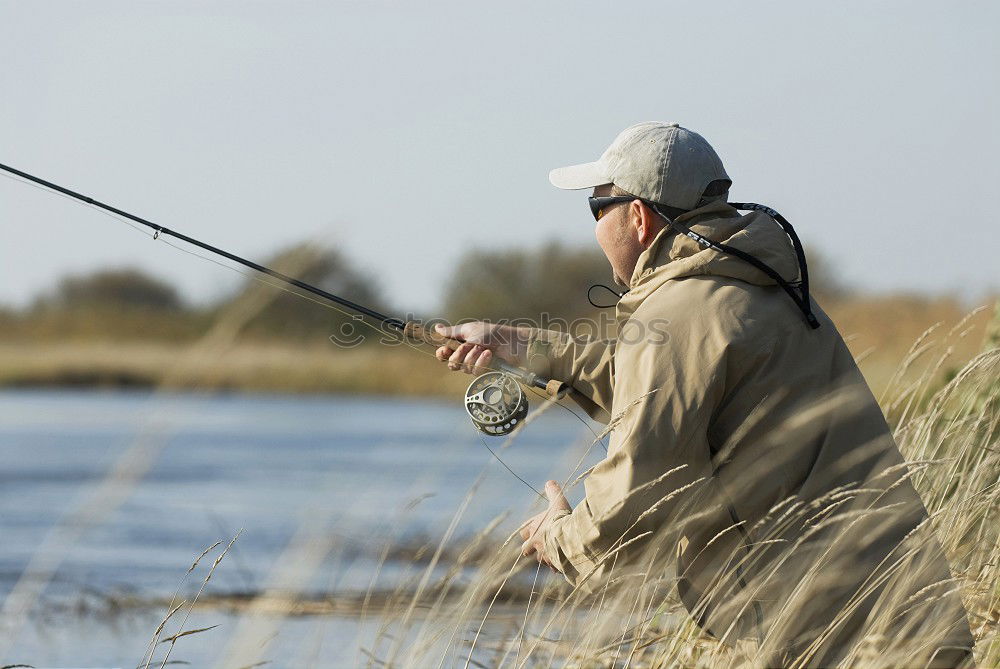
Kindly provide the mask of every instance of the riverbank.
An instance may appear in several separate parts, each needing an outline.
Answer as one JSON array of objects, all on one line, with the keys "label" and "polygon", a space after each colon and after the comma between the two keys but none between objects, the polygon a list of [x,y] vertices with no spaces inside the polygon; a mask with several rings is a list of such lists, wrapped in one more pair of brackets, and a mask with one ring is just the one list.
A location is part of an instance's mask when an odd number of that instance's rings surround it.
[{"label": "riverbank", "polygon": [[41,387],[65,388],[159,388],[182,390],[296,393],[339,393],[418,396],[423,395],[449,395],[464,388],[469,378],[464,375],[452,374],[423,348],[423,354],[407,347],[383,348],[371,346],[348,350],[329,346],[305,347],[254,342],[233,345],[206,358],[187,346],[165,343],[43,342],[0,344],[0,386],[16,388]]},{"label": "riverbank", "polygon": [[[339,348],[328,342],[309,344],[248,340],[205,351],[190,342],[131,340],[113,342],[81,339],[64,341],[41,339],[0,341],[0,387],[125,388],[164,388],[182,390],[299,393],[341,393],[416,396],[453,396],[469,382],[465,374],[453,374],[435,360],[429,347],[381,347],[373,344],[350,349]],[[940,364],[939,375],[945,379],[980,350],[993,312],[988,304],[970,315],[968,308],[949,299],[929,300],[921,298],[889,297],[848,300],[831,304],[827,308],[876,394],[883,392],[915,343],[941,347],[935,355],[950,351]]]}]

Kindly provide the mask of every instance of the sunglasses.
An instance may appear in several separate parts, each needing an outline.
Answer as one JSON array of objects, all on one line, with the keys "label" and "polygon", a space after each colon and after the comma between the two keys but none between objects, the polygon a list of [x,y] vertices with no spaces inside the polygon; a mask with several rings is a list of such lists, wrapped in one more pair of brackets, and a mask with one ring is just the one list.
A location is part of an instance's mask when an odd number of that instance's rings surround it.
[{"label": "sunglasses", "polygon": [[599,221],[611,205],[633,201],[640,198],[633,196],[610,196],[606,197],[589,197],[588,199],[590,208],[595,220]]}]

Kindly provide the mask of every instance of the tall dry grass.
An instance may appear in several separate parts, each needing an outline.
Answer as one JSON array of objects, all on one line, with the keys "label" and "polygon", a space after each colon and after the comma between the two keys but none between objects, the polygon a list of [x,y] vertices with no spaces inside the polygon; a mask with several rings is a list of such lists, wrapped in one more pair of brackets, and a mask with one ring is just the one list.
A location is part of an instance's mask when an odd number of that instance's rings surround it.
[{"label": "tall dry grass", "polygon": [[[453,533],[465,511],[477,502],[478,486],[472,486],[442,538],[422,550],[428,559],[415,563],[411,575],[389,590],[381,588],[378,567],[353,612],[367,623],[357,641],[357,663],[364,666],[421,667],[481,666],[664,667],[756,666],[765,660],[758,643],[746,640],[725,646],[699,630],[675,595],[675,575],[661,554],[625,568],[624,555],[637,544],[622,543],[605,556],[612,576],[576,589],[521,557],[517,534],[497,538],[496,531],[506,519],[498,518],[476,536],[460,543]],[[930,526],[947,553],[977,641],[976,657],[979,667],[1000,666],[1000,598],[998,516],[1000,493],[1000,312],[987,331],[985,311],[925,330],[908,349],[901,351],[881,393],[882,407],[892,420],[897,444],[912,466],[911,477],[931,515]],[[270,661],[282,666],[284,658],[271,658],[263,642],[280,629],[282,616],[325,611],[304,601],[302,587],[338,547],[327,517],[305,520],[274,569],[268,590],[241,601],[242,620],[228,635],[221,628],[202,632],[220,637],[221,667],[244,667]],[[81,531],[104,517],[137,480],[161,436],[137,445],[137,465],[126,460],[109,477],[110,489],[69,517],[50,547],[54,551],[32,567],[34,573],[49,577]],[[234,349],[235,332],[259,304],[248,304],[221,323],[178,369],[173,383],[183,386],[189,376],[204,384]],[[849,666],[869,667],[908,666],[912,639],[934,631],[931,619],[926,630],[912,629],[894,645],[875,638],[851,657]],[[3,605],[8,632],[37,596],[38,589],[25,587]],[[168,637],[171,646],[184,643],[184,628]],[[568,486],[579,485],[579,471],[564,476]],[[178,609],[168,604],[165,618],[175,621]],[[301,666],[328,666],[317,656]],[[395,548],[387,544],[381,554],[382,565]],[[211,605],[212,593],[205,591],[201,605]],[[906,600],[899,606],[917,606],[924,602]],[[905,580],[906,569],[897,569],[896,577]],[[149,666],[157,666],[168,658],[157,657]]]},{"label": "tall dry grass", "polygon": [[[677,597],[669,556],[676,533],[657,536],[661,551],[636,552],[626,568],[624,556],[649,537],[643,535],[620,541],[601,558],[606,570],[593,582],[570,587],[559,576],[541,572],[532,559],[521,558],[518,534],[496,537],[502,516],[465,543],[456,546],[453,529],[479,493],[473,485],[438,544],[426,547],[434,556],[388,592],[378,587],[378,568],[356,614],[376,626],[374,634],[364,625],[357,641],[357,665],[373,667],[755,667],[774,662],[766,640],[737,640],[725,645],[699,629]],[[957,346],[967,346],[970,319],[931,329],[906,351],[883,392],[883,409],[893,417],[894,436],[909,465],[879,495],[888,494],[904,480],[912,480],[931,516],[912,541],[924,547],[936,537],[950,562],[954,578],[914,592],[908,582],[924,567],[919,549],[911,550],[878,575],[887,597],[868,623],[869,635],[842,660],[841,666],[873,668],[917,666],[922,639],[942,638],[935,605],[949,590],[960,592],[976,642],[976,662],[981,668],[1000,665],[1000,350],[1000,308],[984,336],[976,336],[979,352],[940,382]],[[269,657],[247,632],[275,633],[281,618],[302,607],[294,590],[266,592],[264,600],[248,605],[245,619],[218,667],[239,667],[283,659]],[[798,595],[800,582],[838,577],[816,566],[793,577],[786,625],[821,604]],[[845,496],[842,490],[808,509],[816,525],[830,524]],[[786,666],[812,666],[808,647],[798,656],[784,658]],[[836,612],[824,634],[833,634],[851,612]],[[313,557],[302,574],[283,583],[303,582],[320,562]],[[770,512],[772,517],[789,517],[791,505],[781,503]],[[441,574],[439,557],[447,552],[455,558]],[[895,614],[922,611],[901,626]],[[309,552],[300,546],[285,551],[289,558]],[[565,479],[570,487],[582,480],[574,470]],[[314,656],[308,666],[328,666]],[[262,611],[268,614],[267,625],[259,626]],[[310,532],[302,531],[299,540],[308,543]],[[387,545],[381,556],[383,562],[392,549]]]},{"label": "tall dry grass", "polygon": [[[453,397],[464,389],[463,380],[447,373],[431,356],[418,354],[408,347],[384,347],[374,343],[344,350],[326,338],[337,329],[332,322],[316,329],[309,337],[292,338],[252,336],[242,329],[239,338],[216,350],[220,361],[203,374],[178,376],[173,369],[214,322],[203,314],[171,315],[120,310],[81,310],[41,314],[6,323],[0,316],[0,386],[27,387],[94,387],[159,388],[169,383],[173,389],[300,393],[339,392]],[[934,324],[956,324],[969,311],[958,300],[947,298],[854,295],[823,304],[845,338],[875,394],[882,395],[894,381],[893,376],[913,341]],[[952,359],[940,369],[936,381],[947,380],[976,353],[990,314],[981,310],[966,321],[967,337],[951,337]],[[936,341],[946,334],[950,325],[941,325],[928,339]],[[359,327],[359,333],[376,339],[375,331]],[[324,314],[330,310],[305,304]],[[227,318],[224,311],[215,315],[216,320]]]}]

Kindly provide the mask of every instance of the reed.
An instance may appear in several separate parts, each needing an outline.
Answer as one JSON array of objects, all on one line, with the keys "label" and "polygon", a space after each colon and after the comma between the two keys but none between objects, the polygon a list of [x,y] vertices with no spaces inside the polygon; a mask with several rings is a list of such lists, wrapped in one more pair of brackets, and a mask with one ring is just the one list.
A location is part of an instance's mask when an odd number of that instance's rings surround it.
[{"label": "reed", "polygon": [[[238,337],[216,351],[218,363],[182,376],[172,373],[179,360],[187,359],[188,352],[215,323],[230,317],[225,310],[211,318],[200,312],[166,315],[120,310],[82,310],[22,316],[6,323],[0,313],[0,387],[163,388],[178,390],[298,393],[336,393],[454,397],[464,389],[466,377],[450,374],[434,360],[429,349],[405,346],[383,347],[372,342],[353,348],[340,348],[327,338],[330,332],[320,326],[308,336],[286,337],[249,333],[244,322]],[[892,296],[855,296],[831,302],[827,308],[877,396],[914,379],[912,367],[898,380],[899,361],[907,355],[913,342],[934,323],[951,324],[928,334],[927,341],[942,353],[941,340],[949,339],[950,354],[930,381],[936,384],[949,380],[976,352],[991,315],[984,307],[966,315],[964,307],[956,300]],[[259,286],[272,297],[285,295],[266,286]],[[375,333],[365,327],[358,331],[370,337]],[[955,333],[948,332],[960,321],[963,327]],[[261,306],[256,314],[247,317],[248,322],[259,318]]]},{"label": "reed", "polygon": [[[624,537],[601,558],[609,567],[600,582],[569,587],[559,576],[542,573],[532,559],[521,558],[517,533],[498,538],[493,531],[503,518],[457,546],[452,524],[438,541],[417,552],[432,557],[390,591],[379,590],[377,572],[368,591],[358,598],[363,618],[378,621],[378,632],[358,639],[357,665],[373,667],[760,667],[767,656],[757,642],[743,641],[724,646],[695,625],[674,592],[676,577],[663,550],[645,553],[625,566],[623,556],[641,536]],[[937,596],[952,589],[961,593],[977,643],[977,666],[1000,666],[1000,350],[997,346],[1000,316],[981,339],[981,350],[942,383],[936,382],[960,340],[968,335],[967,320],[949,328],[934,328],[912,346],[894,372],[883,401],[893,419],[896,440],[909,465],[885,473],[891,483],[875,491],[838,490],[805,506],[790,499],[777,505],[770,514],[775,526],[803,517],[815,533],[878,514],[864,510],[841,513],[844,502],[862,493],[888,494],[905,480],[912,480],[930,513],[930,520],[910,536],[917,547],[934,533],[950,560],[954,578],[911,593],[905,585],[921,567],[916,549],[891,557],[832,620],[828,635],[871,593],[883,587],[892,606],[881,609],[905,613],[921,607],[932,613]],[[933,614],[918,617],[895,639],[892,616],[883,614],[871,622],[873,631],[847,659],[844,666],[872,668],[911,666],[923,639],[939,633]],[[785,607],[787,617],[806,615],[815,602],[805,600],[806,588],[796,588]],[[837,577],[817,566],[798,576],[803,584]],[[267,659],[241,651],[238,664],[223,659],[218,666],[233,667]],[[446,552],[453,556],[452,566],[433,578],[433,567]],[[788,666],[811,666],[808,648],[800,656],[788,659]],[[297,604],[295,595],[287,593],[280,611],[290,616]],[[474,485],[455,514],[456,521],[479,492]],[[661,548],[677,536],[669,532],[656,538]],[[250,642],[244,637],[236,647],[245,652]],[[383,561],[393,548],[387,544],[382,551]],[[492,541],[496,549],[483,552]]]},{"label": "reed", "polygon": [[[404,667],[499,666],[518,667],[704,667],[759,666],[762,654],[755,642],[723,645],[697,628],[673,590],[677,577],[661,554],[651,553],[624,564],[635,537],[624,538],[604,555],[608,577],[572,589],[559,576],[541,572],[533,561],[521,557],[517,533],[499,534],[507,517],[498,517],[473,537],[458,537],[453,531],[462,514],[482,493],[473,485],[446,532],[415,547],[388,539],[378,548],[379,562],[406,557],[411,566],[392,588],[383,588],[376,568],[367,590],[352,597],[318,598],[304,594],[304,584],[343,548],[334,537],[335,516],[305,520],[270,577],[267,591],[234,596],[212,594],[207,577],[192,602],[162,601],[163,613],[141,664],[149,662],[161,641],[180,646],[190,634],[216,637],[223,652],[218,667],[243,667],[285,660],[269,657],[266,645],[288,617],[299,615],[348,615],[377,624],[374,635],[363,631],[357,641],[357,665]],[[977,666],[1000,666],[1000,333],[1000,316],[981,310],[929,329],[924,323],[912,346],[896,349],[898,364],[888,371],[881,399],[909,468],[903,475],[914,483],[930,513],[928,527],[940,541],[954,570],[954,580],[940,586],[961,592],[977,642]],[[236,336],[242,323],[262,305],[250,303],[234,310],[191,350],[173,374],[153,373],[157,388],[211,387],[235,357],[243,356],[250,370],[254,359],[291,359],[284,349],[241,348]],[[120,463],[108,476],[113,488],[70,517],[55,548],[33,571],[48,579],[79,532],[104,518],[139,477],[162,435],[153,435],[137,445],[142,458]],[[850,667],[907,666],[914,640],[934,631],[930,620],[912,630],[886,653],[877,637],[850,657]],[[197,608],[226,607],[241,614],[240,624],[230,630],[206,626],[162,636],[167,623]],[[834,519],[850,491],[838,491],[805,510],[788,501],[770,510],[776,525],[803,513],[817,530]],[[389,352],[361,349],[359,366],[392,367],[395,355],[424,359],[405,348]],[[39,592],[32,587],[4,604],[10,617],[27,610]],[[922,591],[899,598],[899,611],[926,605],[938,592]],[[467,377],[446,374],[428,357],[427,368],[460,388]],[[885,577],[905,582],[908,565],[904,557]],[[564,476],[568,486],[579,485],[583,478],[575,469]],[[792,600],[788,615],[805,610],[810,602]],[[320,365],[326,350],[305,355],[312,365]],[[316,655],[295,666],[326,666]],[[97,348],[93,354],[115,358],[113,350]],[[171,353],[153,348],[166,362]],[[823,573],[811,573],[802,579],[824,578]],[[670,546],[670,533],[657,541]],[[808,656],[791,661],[805,666]]]}]

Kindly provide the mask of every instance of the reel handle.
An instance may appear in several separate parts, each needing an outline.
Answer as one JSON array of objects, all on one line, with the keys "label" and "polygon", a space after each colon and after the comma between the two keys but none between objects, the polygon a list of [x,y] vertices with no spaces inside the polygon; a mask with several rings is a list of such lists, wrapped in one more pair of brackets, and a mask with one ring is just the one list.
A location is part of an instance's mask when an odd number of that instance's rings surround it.
[{"label": "reel handle", "polygon": [[[538,388],[554,399],[561,398],[569,389],[568,384],[554,379],[546,379],[532,372],[512,365],[499,359],[494,359],[489,367],[511,375],[526,386]],[[403,335],[410,339],[422,342],[437,347],[445,346],[456,350],[464,342],[441,335],[436,332],[426,329],[420,324],[414,321],[408,321],[403,328]]]}]

